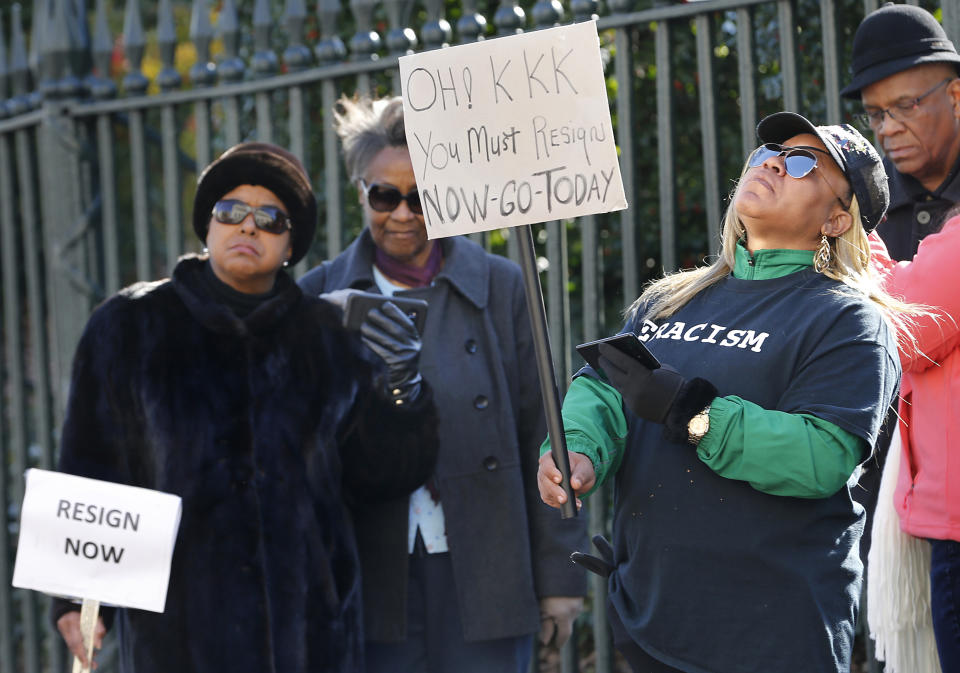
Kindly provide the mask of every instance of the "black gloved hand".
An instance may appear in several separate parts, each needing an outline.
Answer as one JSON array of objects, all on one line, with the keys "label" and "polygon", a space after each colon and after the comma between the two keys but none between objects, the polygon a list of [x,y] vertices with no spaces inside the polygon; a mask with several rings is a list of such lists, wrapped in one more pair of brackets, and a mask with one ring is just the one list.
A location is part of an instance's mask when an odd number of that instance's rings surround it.
[{"label": "black gloved hand", "polygon": [[361,339],[368,347],[385,362],[387,370],[385,380],[381,381],[379,387],[382,394],[399,405],[411,403],[419,397],[421,389],[421,378],[418,368],[421,345],[420,336],[410,318],[391,302],[385,302],[381,307],[372,309],[368,313],[361,327]]},{"label": "black gloved hand", "polygon": [[675,370],[667,366],[662,366],[657,369],[650,369],[638,360],[608,344],[600,344],[598,362],[610,382],[621,394],[626,405],[639,417],[658,423],[663,423],[685,381],[684,377]]},{"label": "black gloved hand", "polygon": [[651,370],[639,361],[608,344],[600,344],[598,362],[610,382],[622,395],[625,405],[639,417],[651,421],[665,425],[665,435],[668,440],[678,442],[688,441],[688,422],[717,396],[717,388],[703,378],[686,379],[674,369],[666,366]]}]

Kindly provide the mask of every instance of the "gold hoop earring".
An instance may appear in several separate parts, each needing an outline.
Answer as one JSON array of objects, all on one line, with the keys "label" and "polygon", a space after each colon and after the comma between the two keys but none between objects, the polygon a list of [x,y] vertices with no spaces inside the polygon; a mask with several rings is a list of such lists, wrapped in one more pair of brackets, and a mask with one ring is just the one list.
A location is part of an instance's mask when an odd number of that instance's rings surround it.
[{"label": "gold hoop earring", "polygon": [[832,256],[828,237],[824,234],[822,235],[820,244],[814,256],[814,268],[816,272],[823,273],[829,268]]}]

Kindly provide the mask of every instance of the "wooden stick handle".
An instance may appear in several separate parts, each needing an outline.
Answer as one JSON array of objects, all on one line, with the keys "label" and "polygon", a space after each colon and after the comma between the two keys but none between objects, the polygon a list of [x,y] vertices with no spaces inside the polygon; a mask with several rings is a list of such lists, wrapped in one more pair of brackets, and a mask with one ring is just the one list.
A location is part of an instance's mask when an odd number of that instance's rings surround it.
[{"label": "wooden stick handle", "polygon": [[[92,659],[94,646],[94,635],[97,623],[100,603],[99,601],[90,599],[84,599],[81,606],[80,625],[83,642],[86,655],[87,661],[92,663]],[[91,669],[88,667],[84,667],[79,659],[74,656],[72,673],[87,673]]]}]

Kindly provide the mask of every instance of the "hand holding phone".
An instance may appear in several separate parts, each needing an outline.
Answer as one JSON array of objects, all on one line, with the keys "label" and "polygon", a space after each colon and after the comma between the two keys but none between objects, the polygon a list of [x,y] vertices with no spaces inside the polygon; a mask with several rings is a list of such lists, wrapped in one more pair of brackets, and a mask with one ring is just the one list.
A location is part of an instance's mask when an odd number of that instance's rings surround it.
[{"label": "hand holding phone", "polygon": [[343,309],[344,319],[343,324],[346,329],[359,331],[371,309],[380,307],[388,301],[396,306],[412,320],[419,334],[423,333],[428,305],[426,301],[420,299],[392,296],[374,293],[351,290],[346,296]]}]

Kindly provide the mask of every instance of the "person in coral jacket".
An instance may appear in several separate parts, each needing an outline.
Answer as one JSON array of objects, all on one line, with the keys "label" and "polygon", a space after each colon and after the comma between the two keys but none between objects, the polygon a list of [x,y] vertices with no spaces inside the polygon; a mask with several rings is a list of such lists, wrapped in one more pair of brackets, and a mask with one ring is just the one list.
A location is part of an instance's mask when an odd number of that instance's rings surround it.
[{"label": "person in coral jacket", "polygon": [[875,234],[870,237],[872,261],[885,278],[885,289],[892,295],[930,306],[936,315],[917,318],[915,332],[918,350],[901,352],[903,379],[899,407],[902,453],[899,475],[894,501],[903,532],[931,541],[931,603],[933,622],[942,669],[946,671],[960,671],[960,461],[957,457],[960,441],[960,264],[960,219],[960,215],[948,219],[940,231],[925,237],[912,261],[891,262],[883,243]]}]

